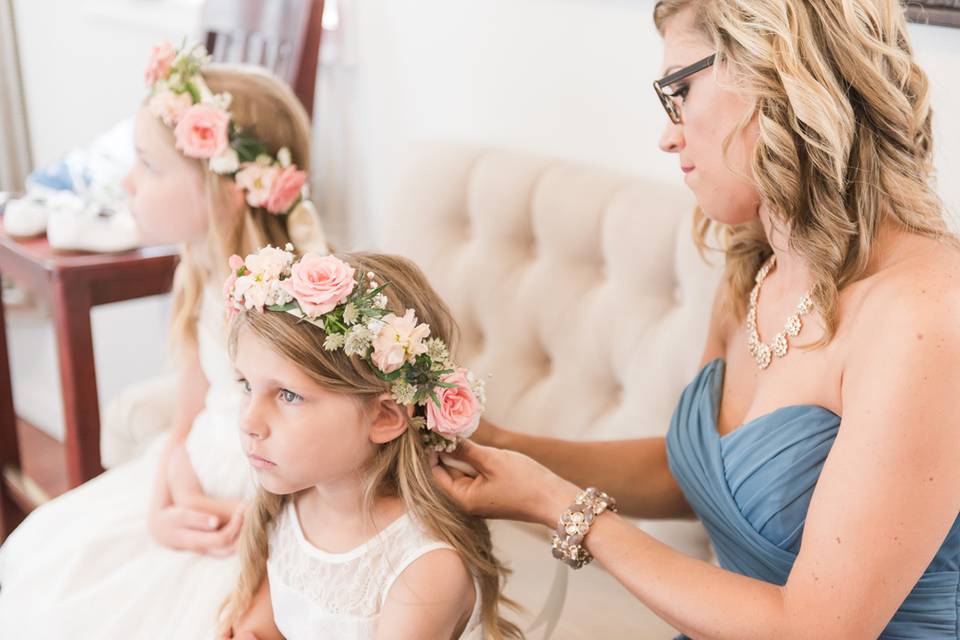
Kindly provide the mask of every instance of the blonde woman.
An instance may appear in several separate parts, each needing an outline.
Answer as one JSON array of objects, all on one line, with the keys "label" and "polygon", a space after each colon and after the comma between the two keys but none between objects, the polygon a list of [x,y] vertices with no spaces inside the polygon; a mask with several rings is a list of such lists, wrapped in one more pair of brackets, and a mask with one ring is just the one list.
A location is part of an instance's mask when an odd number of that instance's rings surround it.
[{"label": "blonde woman", "polygon": [[325,256],[309,253],[297,260],[292,253],[268,247],[242,260],[236,256],[226,288],[229,304],[236,306],[230,341],[239,382],[245,394],[240,424],[241,438],[260,485],[242,534],[240,580],[226,607],[223,636],[269,640],[428,638],[438,640],[519,638],[518,628],[500,617],[501,582],[506,572],[495,556],[486,522],[466,515],[436,487],[430,462],[476,429],[483,406],[482,384],[451,360],[456,328],[448,310],[417,267],[403,258],[372,254]]},{"label": "blonde woman", "polygon": [[239,566],[234,549],[242,522],[243,501],[253,494],[253,483],[235,432],[240,400],[226,348],[222,286],[227,256],[270,242],[288,243],[290,218],[302,196],[301,190],[309,162],[309,120],[290,89],[280,80],[256,68],[207,65],[201,49],[176,50],[168,44],[155,47],[147,75],[151,93],[135,117],[137,161],[125,182],[145,242],[182,244],[183,248],[174,286],[173,340],[181,370],[175,417],[168,434],[137,458],[36,509],[0,548],[0,628],[5,638],[211,638],[215,634],[218,607],[236,580]]},{"label": "blonde woman", "polygon": [[[556,528],[553,553],[575,568],[594,558],[638,599],[689,638],[727,640],[750,638],[958,638],[960,580],[960,256],[931,183],[931,118],[927,78],[913,60],[902,7],[893,0],[660,0],[654,17],[664,42],[664,77],[654,85],[669,118],[660,147],[675,155],[703,215],[701,229],[719,228],[727,262],[699,372],[681,396],[666,437],[610,443],[579,443],[532,437],[490,425],[481,426],[474,443],[453,454],[481,472],[476,479],[439,467],[434,471],[446,490],[471,513],[530,521]],[[699,517],[710,535],[721,567],[685,556],[640,531],[612,512],[615,506],[625,515],[653,518]]]}]

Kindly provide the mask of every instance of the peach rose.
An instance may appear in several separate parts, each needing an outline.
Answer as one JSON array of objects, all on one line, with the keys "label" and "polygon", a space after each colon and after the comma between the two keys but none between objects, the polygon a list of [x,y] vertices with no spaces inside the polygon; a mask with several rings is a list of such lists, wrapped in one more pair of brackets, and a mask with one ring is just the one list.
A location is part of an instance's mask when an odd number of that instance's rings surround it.
[{"label": "peach rose", "polygon": [[451,439],[456,437],[465,438],[471,436],[478,426],[482,410],[481,404],[474,394],[467,370],[461,368],[452,373],[442,377],[440,381],[457,386],[451,388],[439,387],[435,390],[439,406],[431,400],[426,404],[427,428]]},{"label": "peach rose", "polygon": [[176,56],[176,51],[172,45],[168,42],[163,42],[151,48],[150,56],[147,67],[145,71],[145,81],[148,85],[152,85],[160,79],[167,75]]},{"label": "peach rose", "polygon": [[303,312],[309,317],[315,318],[329,312],[349,297],[355,286],[354,276],[355,270],[346,263],[334,256],[306,253],[291,269],[291,277],[283,281],[286,291],[295,298]]},{"label": "peach rose", "polygon": [[372,357],[374,364],[384,373],[390,373],[401,368],[406,361],[412,361],[419,355],[428,351],[424,341],[430,335],[430,327],[426,324],[418,324],[414,309],[408,309],[403,317],[399,317],[394,314],[388,314],[381,319],[383,325],[374,339],[372,344],[374,351]]},{"label": "peach rose", "polygon": [[188,157],[203,159],[209,159],[223,154],[228,146],[228,128],[230,117],[226,111],[215,106],[201,103],[193,105],[183,113],[174,131],[176,146]]},{"label": "peach rose", "polygon": [[273,184],[279,172],[275,167],[262,165],[258,163],[244,163],[234,177],[236,184],[246,191],[246,202],[252,207],[264,207],[268,202]]},{"label": "peach rose", "polygon": [[192,105],[192,99],[189,93],[185,93],[177,94],[168,90],[159,92],[151,98],[148,104],[148,108],[152,114],[161,119],[164,124],[168,126],[174,126],[179,122],[183,115]]},{"label": "peach rose", "polygon": [[304,171],[298,170],[292,165],[287,167],[274,177],[270,189],[269,196],[266,202],[266,209],[270,212],[276,214],[286,213],[292,206],[299,196],[302,188],[306,181],[306,175]]}]

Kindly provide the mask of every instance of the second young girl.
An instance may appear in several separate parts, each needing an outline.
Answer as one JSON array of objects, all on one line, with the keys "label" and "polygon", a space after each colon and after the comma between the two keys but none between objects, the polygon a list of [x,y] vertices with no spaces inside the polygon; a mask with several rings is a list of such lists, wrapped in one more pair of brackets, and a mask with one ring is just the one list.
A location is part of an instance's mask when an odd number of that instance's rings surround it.
[{"label": "second young girl", "polygon": [[488,528],[483,519],[467,516],[436,487],[431,471],[438,452],[448,451],[476,428],[482,409],[482,385],[450,360],[456,327],[445,305],[413,263],[400,257],[371,254],[324,256],[308,253],[297,261],[291,252],[268,247],[242,260],[234,255],[227,287],[228,305],[235,306],[230,343],[245,401],[241,413],[241,441],[260,484],[240,537],[241,577],[224,610],[224,636],[295,640],[323,636],[341,640],[385,638],[520,638],[520,631],[498,614],[505,570],[494,555]]}]

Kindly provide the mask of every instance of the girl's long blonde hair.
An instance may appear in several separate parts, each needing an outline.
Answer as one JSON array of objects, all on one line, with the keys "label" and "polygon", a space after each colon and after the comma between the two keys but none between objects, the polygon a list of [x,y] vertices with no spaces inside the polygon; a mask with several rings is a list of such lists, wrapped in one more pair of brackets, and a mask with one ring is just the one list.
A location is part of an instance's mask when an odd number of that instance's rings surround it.
[{"label": "girl's long blonde hair", "polygon": [[[752,178],[774,220],[788,231],[790,248],[806,258],[814,278],[814,300],[827,325],[824,337],[815,346],[828,343],[836,333],[839,290],[864,277],[881,224],[889,218],[907,231],[957,245],[957,238],[948,230],[942,205],[933,187],[931,115],[928,79],[913,57],[903,8],[897,0],[658,0],[653,19],[662,35],[669,20],[682,10],[693,10],[697,27],[716,48],[718,64],[727,64],[734,89],[755,102],[751,114],[726,138],[725,149],[756,118],[759,136],[752,159]],[[725,303],[739,321],[743,319],[756,272],[772,251],[760,219],[719,229],[726,258]],[[708,246],[707,237],[717,227],[698,208],[695,235],[702,252]]]},{"label": "girl's long blonde hair", "polygon": [[[502,583],[509,572],[494,555],[488,526],[482,518],[468,515],[435,485],[427,452],[418,429],[412,425],[400,437],[379,447],[366,469],[363,489],[364,501],[368,514],[376,497],[385,494],[401,497],[408,511],[435,536],[455,549],[478,584],[484,637],[498,639],[523,637],[516,626],[499,615],[499,604],[515,607],[501,592]],[[363,404],[390,390],[390,384],[378,377],[367,363],[358,357],[348,357],[340,350],[331,352],[323,348],[325,335],[322,330],[285,312],[239,312],[231,324],[229,347],[235,353],[238,331],[244,326],[299,367],[317,383],[328,389],[350,395]],[[414,263],[402,257],[367,253],[337,255],[361,273],[373,271],[380,282],[390,283],[386,290],[389,311],[402,315],[406,309],[414,309],[418,319],[430,326],[431,336],[439,338],[454,350],[457,337],[456,325],[447,307]],[[250,605],[252,597],[264,579],[271,525],[291,496],[276,495],[259,488],[248,511],[237,549],[242,562],[238,585],[225,604],[224,625],[234,625]]]},{"label": "girl's long blonde hair", "polygon": [[[233,180],[208,170],[204,161],[185,158],[203,172],[208,222],[207,240],[204,246],[183,247],[173,286],[172,338],[177,347],[192,344],[196,338],[196,325],[204,286],[212,282],[221,282],[226,276],[227,259],[233,254],[246,255],[267,244],[282,247],[291,240],[284,217],[271,214],[261,208],[252,208],[242,199],[237,198]],[[263,69],[255,66],[210,64],[203,69],[202,76],[213,93],[229,92],[233,97],[230,107],[231,117],[238,126],[252,131],[272,155],[285,146],[289,148],[294,163],[310,175],[310,120],[298,99],[286,83]],[[172,147],[174,141],[171,130],[168,140]]]}]

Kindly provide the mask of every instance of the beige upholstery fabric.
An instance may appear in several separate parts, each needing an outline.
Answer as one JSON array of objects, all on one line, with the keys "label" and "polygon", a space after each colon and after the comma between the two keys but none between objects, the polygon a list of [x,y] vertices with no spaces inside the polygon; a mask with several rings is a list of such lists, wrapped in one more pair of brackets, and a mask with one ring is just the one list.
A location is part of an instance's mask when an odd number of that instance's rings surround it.
[{"label": "beige upholstery fabric", "polygon": [[[514,430],[578,439],[614,439],[665,434],[680,391],[693,378],[703,349],[710,307],[720,270],[703,262],[691,240],[692,198],[683,189],[602,170],[515,152],[433,143],[418,149],[398,183],[395,204],[384,229],[382,248],[416,260],[451,306],[461,328],[460,361],[488,378],[488,417]],[[592,567],[572,576],[570,594],[558,638],[671,637],[668,628],[608,577]],[[554,569],[545,542],[530,547],[530,531],[497,524],[496,541],[516,571],[514,595],[527,607],[538,611]],[[644,529],[683,552],[708,560],[710,556],[706,535],[699,522],[641,522]],[[609,600],[612,611],[597,607],[598,599]]]}]

